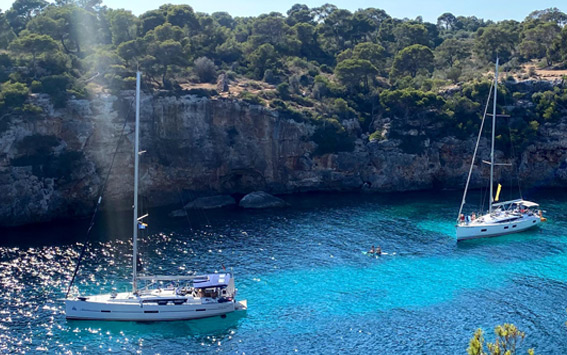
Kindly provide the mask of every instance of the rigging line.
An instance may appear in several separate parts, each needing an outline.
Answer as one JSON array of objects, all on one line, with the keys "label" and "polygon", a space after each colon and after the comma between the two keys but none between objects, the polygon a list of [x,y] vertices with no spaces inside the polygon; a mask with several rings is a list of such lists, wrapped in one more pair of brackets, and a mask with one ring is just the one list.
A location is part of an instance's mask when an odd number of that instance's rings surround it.
[{"label": "rigging line", "polygon": [[[206,209],[202,208],[196,208],[192,210],[196,211],[195,212],[195,214],[200,214],[201,218],[205,220],[207,228],[211,227],[211,223],[206,212]],[[190,189],[188,192],[190,201],[194,201],[198,198],[196,193],[195,195]],[[189,218],[189,214],[187,212],[187,218]]]},{"label": "rigging line", "polygon": [[[472,158],[469,173],[467,179],[465,188],[460,208],[457,217],[457,221],[458,221],[463,209],[464,205],[466,201],[466,196],[471,177],[474,164],[479,145],[486,116],[489,105],[490,100],[487,99],[484,112],[482,119],[480,128]],[[489,94],[491,92],[494,84],[492,82],[489,90]]]},{"label": "rigging line", "polygon": [[182,207],[183,210],[185,214],[185,217],[190,229],[193,229],[189,216],[188,211],[183,207],[185,206],[182,194],[181,195],[181,191],[178,185],[176,185],[177,193],[178,191],[178,196],[180,200]]},{"label": "rigging line", "polygon": [[132,104],[134,100],[132,100],[127,114],[125,117],[124,123],[116,145],[116,147],[111,160],[111,163],[99,192],[99,197],[90,221],[90,224],[87,230],[85,239],[70,282],[67,290],[65,298],[67,298],[78,271],[89,241],[90,234],[94,225],[95,219],[96,216],[102,201],[102,196],[105,189],[110,176],[121,141],[124,136],[124,134],[128,121],[128,117],[130,116]]}]

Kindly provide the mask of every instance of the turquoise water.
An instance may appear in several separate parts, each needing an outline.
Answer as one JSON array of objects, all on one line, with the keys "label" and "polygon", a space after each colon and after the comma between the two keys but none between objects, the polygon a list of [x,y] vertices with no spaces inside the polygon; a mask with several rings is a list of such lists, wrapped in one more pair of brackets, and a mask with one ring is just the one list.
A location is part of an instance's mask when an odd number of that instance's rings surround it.
[{"label": "turquoise water", "polygon": [[[520,234],[455,244],[453,224],[460,197],[457,192],[413,193],[390,195],[318,194],[287,198],[293,207],[279,210],[196,213],[188,219],[173,220],[166,217],[169,208],[151,212],[149,232],[141,237],[140,246],[146,271],[156,274],[220,270],[223,264],[234,268],[240,299],[248,299],[249,310],[243,315],[192,321],[155,323],[66,321],[61,301],[83,238],[87,222],[59,223],[33,228],[2,231],[0,252],[0,353],[203,353],[332,353],[357,351],[387,354],[464,353],[476,327],[485,328],[487,340],[493,340],[493,326],[511,321],[528,334],[522,348],[535,347],[540,354],[567,354],[566,322],[567,318],[567,192],[556,191],[532,191],[529,197],[541,203],[549,220],[539,228]],[[100,218],[78,279],[78,288],[85,293],[127,289],[130,270],[129,221],[110,214]],[[374,244],[391,254],[379,258],[370,257],[360,253]]]}]

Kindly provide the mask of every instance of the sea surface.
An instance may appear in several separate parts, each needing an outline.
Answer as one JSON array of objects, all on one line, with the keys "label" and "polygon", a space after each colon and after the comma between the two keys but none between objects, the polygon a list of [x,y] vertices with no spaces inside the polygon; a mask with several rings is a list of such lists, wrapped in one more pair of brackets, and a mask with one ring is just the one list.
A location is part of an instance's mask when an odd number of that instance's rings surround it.
[{"label": "sea surface", "polygon": [[[149,228],[141,237],[140,246],[146,272],[156,274],[222,271],[222,266],[232,267],[235,274],[239,298],[248,300],[248,312],[201,320],[153,323],[66,321],[62,301],[88,226],[88,220],[56,223],[19,229],[0,230],[0,353],[62,353],[85,354],[108,353],[176,354],[191,353],[283,354],[298,353],[463,354],[476,328],[484,329],[486,341],[494,341],[494,326],[512,322],[527,334],[519,353],[533,346],[538,354],[567,354],[567,192],[560,190],[533,190],[523,196],[541,203],[548,221],[536,229],[521,234],[455,243],[454,226],[461,192],[421,192],[397,194],[311,194],[283,197],[291,204],[288,208],[265,210],[228,210],[213,212],[196,212],[187,218],[173,219],[167,217],[170,207],[150,211]],[[84,294],[128,290],[131,271],[131,225],[127,215],[108,210],[99,217],[76,283],[76,290]],[[378,258],[363,255],[373,244],[389,254]]]}]

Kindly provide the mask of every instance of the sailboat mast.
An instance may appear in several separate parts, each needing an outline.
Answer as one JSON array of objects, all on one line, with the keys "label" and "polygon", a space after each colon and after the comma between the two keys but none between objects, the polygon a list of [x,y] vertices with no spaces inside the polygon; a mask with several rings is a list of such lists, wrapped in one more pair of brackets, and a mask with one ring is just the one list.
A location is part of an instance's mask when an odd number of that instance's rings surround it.
[{"label": "sailboat mast", "polygon": [[491,144],[490,163],[490,194],[489,213],[493,212],[492,211],[492,205],[494,201],[493,192],[493,185],[494,181],[493,177],[494,173],[494,153],[495,139],[496,117],[497,90],[498,80],[498,68],[499,58],[496,59],[495,73],[493,105],[492,134]]},{"label": "sailboat mast", "polygon": [[137,245],[138,223],[138,188],[139,180],[138,176],[139,166],[139,136],[140,128],[139,130],[140,120],[140,91],[141,73],[137,72],[136,79],[137,77],[136,86],[136,98],[135,121],[134,168],[134,192],[133,215],[133,274],[132,285],[134,295],[137,291]]}]

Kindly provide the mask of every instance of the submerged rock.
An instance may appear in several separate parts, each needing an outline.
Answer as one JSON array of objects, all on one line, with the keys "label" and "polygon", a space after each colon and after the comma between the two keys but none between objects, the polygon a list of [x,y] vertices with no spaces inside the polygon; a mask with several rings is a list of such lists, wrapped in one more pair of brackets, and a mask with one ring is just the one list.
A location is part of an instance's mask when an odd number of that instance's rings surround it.
[{"label": "submerged rock", "polygon": [[178,217],[184,217],[188,215],[187,210],[198,209],[202,209],[204,210],[221,208],[236,205],[236,202],[234,198],[228,195],[218,195],[216,196],[211,196],[198,198],[188,203],[181,209],[174,210],[169,213],[168,216],[173,218]]},{"label": "submerged rock", "polygon": [[287,203],[281,199],[271,195],[263,191],[258,191],[247,194],[239,201],[239,206],[243,208],[262,208],[283,207],[287,205]]},{"label": "submerged rock", "polygon": [[184,217],[188,215],[187,213],[188,212],[183,209],[180,209],[172,211],[168,214],[168,216],[173,218]]},{"label": "submerged rock", "polygon": [[234,198],[228,195],[219,195],[215,196],[211,196],[198,198],[188,203],[184,207],[184,209],[214,209],[219,208],[236,205],[236,202]]}]

